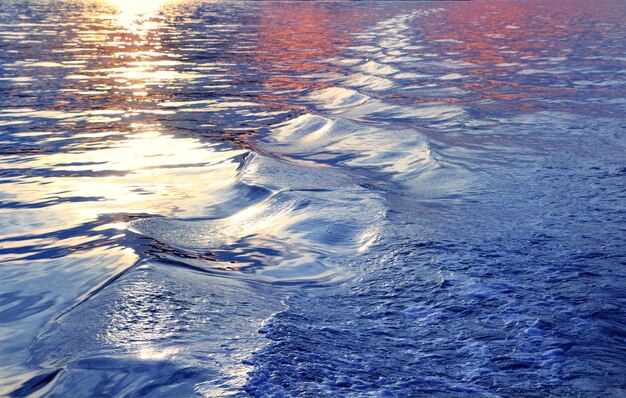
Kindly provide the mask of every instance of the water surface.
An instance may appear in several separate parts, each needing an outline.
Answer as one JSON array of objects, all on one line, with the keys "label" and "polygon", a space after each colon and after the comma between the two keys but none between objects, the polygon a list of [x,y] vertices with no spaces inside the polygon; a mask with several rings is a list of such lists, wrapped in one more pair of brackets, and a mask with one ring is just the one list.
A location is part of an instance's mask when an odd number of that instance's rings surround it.
[{"label": "water surface", "polygon": [[83,2],[0,0],[0,268],[0,394],[12,396],[487,396],[623,396],[626,392],[626,273],[626,139],[626,7],[621,1],[488,1],[466,2],[227,3],[178,1],[131,5],[120,1]]}]

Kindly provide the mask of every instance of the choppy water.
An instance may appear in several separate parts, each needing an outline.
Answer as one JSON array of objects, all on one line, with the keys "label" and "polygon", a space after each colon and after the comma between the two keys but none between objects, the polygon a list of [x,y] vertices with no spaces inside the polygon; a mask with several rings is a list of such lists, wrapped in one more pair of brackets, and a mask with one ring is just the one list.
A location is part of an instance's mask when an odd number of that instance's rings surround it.
[{"label": "choppy water", "polygon": [[277,3],[158,2],[134,6],[121,1],[83,2],[0,0],[0,395],[87,396],[626,396],[626,119],[626,4],[621,1]]}]

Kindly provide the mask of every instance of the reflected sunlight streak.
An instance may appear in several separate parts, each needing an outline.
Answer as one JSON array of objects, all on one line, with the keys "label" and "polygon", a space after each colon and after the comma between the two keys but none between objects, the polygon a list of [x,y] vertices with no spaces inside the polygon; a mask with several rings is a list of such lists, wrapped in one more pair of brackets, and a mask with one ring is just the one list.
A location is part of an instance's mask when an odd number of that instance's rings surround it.
[{"label": "reflected sunlight streak", "polygon": [[115,6],[119,11],[116,17],[118,24],[136,33],[140,33],[142,29],[138,29],[146,20],[154,16],[160,11],[164,4],[173,2],[176,0],[105,0],[109,3]]}]

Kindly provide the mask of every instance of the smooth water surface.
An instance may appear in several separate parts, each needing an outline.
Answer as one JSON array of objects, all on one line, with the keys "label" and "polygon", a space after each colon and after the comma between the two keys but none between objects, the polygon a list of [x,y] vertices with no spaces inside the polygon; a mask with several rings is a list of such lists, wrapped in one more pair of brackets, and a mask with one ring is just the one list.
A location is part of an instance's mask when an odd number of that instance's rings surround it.
[{"label": "smooth water surface", "polygon": [[316,3],[93,0],[84,2],[0,0],[0,395],[65,397],[110,396],[377,396],[626,396],[626,3],[619,1],[529,1]]}]

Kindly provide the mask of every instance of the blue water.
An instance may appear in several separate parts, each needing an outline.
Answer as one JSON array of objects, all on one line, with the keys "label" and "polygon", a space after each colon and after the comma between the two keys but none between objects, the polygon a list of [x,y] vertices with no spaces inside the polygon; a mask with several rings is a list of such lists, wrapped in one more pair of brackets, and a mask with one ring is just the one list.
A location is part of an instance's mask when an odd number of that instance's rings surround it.
[{"label": "blue water", "polygon": [[564,397],[626,397],[626,3],[619,1],[478,1],[472,2],[214,3],[194,0],[141,2],[0,0],[0,395],[62,397],[122,396],[393,397],[441,396]]}]

